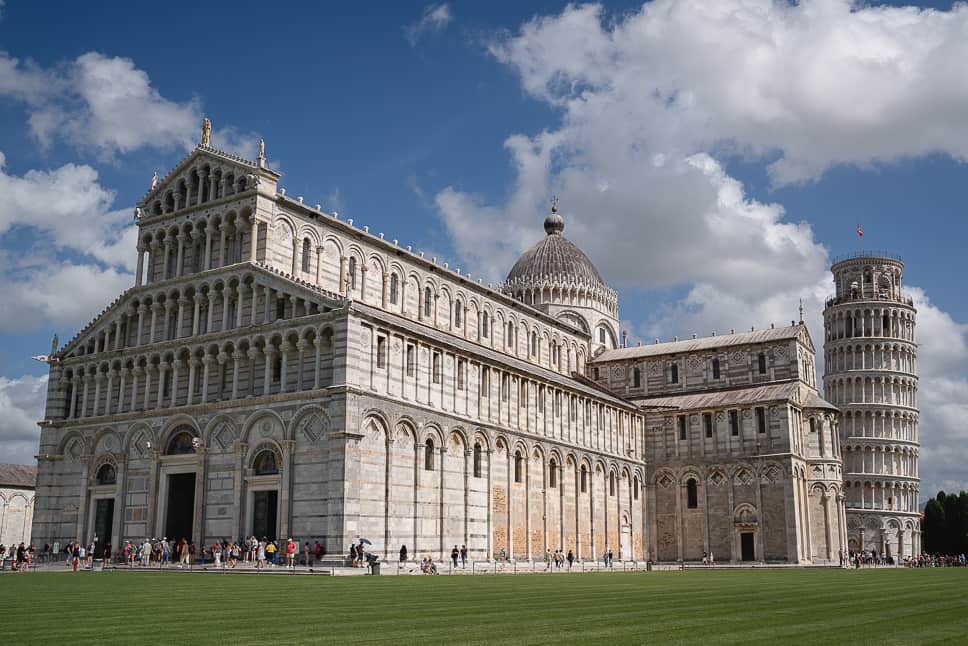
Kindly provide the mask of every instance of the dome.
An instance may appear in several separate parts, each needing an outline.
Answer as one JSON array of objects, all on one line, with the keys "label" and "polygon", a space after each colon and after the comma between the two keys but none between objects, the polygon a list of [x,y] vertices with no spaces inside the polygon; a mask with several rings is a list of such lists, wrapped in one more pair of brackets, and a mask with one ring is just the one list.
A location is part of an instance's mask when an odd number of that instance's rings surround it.
[{"label": "dome", "polygon": [[546,236],[521,255],[508,274],[507,284],[530,283],[547,280],[569,284],[574,283],[583,284],[590,287],[600,287],[608,289],[600,274],[586,254],[570,241],[562,235],[565,221],[554,206],[544,223]]}]

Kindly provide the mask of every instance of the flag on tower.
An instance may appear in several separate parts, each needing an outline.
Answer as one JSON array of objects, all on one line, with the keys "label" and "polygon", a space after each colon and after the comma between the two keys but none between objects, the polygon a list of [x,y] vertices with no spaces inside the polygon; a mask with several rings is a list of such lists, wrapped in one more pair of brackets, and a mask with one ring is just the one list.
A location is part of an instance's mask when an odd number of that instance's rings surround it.
[{"label": "flag on tower", "polygon": [[858,224],[857,227],[857,233],[858,237],[862,238],[864,234],[863,235],[863,231],[861,225]]}]

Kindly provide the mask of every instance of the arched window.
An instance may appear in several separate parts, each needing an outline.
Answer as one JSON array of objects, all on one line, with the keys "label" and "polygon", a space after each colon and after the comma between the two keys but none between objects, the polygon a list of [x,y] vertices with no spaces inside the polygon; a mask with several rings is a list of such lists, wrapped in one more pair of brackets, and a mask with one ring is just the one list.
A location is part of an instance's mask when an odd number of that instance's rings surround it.
[{"label": "arched window", "polygon": [[530,354],[532,356],[537,356],[538,348],[538,340],[537,333],[533,331],[531,335]]},{"label": "arched window", "polygon": [[698,507],[698,496],[697,481],[691,477],[686,483],[687,493],[687,507],[690,509],[694,509]]},{"label": "arched window", "polygon": [[673,363],[670,367],[670,381],[674,384],[679,382],[679,370],[677,364]]},{"label": "arched window", "polygon": [[270,449],[263,449],[256,457],[253,463],[253,468],[255,475],[274,475],[279,473],[279,467],[277,458],[275,452]]},{"label": "arched window", "polygon": [[519,483],[523,482],[523,458],[520,451],[516,451],[514,457],[514,482]]},{"label": "arched window", "polygon": [[434,443],[433,439],[428,438],[425,443],[425,470],[430,471],[434,471]]},{"label": "arched window", "polygon": [[489,335],[489,321],[487,313],[483,312],[481,315],[481,336],[486,339]]},{"label": "arched window", "polygon": [[195,444],[196,438],[189,430],[183,430],[174,434],[166,449],[166,455],[179,455],[195,453]]},{"label": "arched window", "polygon": [[585,466],[586,465],[582,465],[580,471],[580,491],[583,493],[587,492],[587,470]]},{"label": "arched window", "polygon": [[116,484],[116,471],[114,466],[110,463],[106,463],[99,468],[96,474],[96,483],[99,485],[112,485]]},{"label": "arched window", "polygon": [[399,279],[396,273],[392,273],[390,276],[389,297],[389,302],[395,305],[398,301]]},{"label": "arched window", "polygon": [[476,443],[474,447],[473,460],[473,473],[475,478],[480,478],[482,471],[482,449],[480,443]]},{"label": "arched window", "polygon": [[615,474],[610,472],[609,481],[609,495],[614,497],[615,493]]},{"label": "arched window", "polygon": [[356,258],[351,256],[348,263],[348,286],[351,291],[356,289],[356,277],[357,263]]},{"label": "arched window", "polygon": [[309,239],[305,238],[303,241],[302,246],[301,267],[302,271],[308,273],[310,270],[310,256],[311,244]]},{"label": "arched window", "polygon": [[551,458],[549,465],[549,488],[557,488],[557,471],[558,467],[555,459]]},{"label": "arched window", "polygon": [[432,291],[430,287],[426,287],[424,293],[424,317],[430,317],[432,313],[433,307],[433,295]]},{"label": "arched window", "polygon": [[458,328],[462,326],[462,315],[463,307],[461,299],[456,299],[454,307],[454,326]]}]

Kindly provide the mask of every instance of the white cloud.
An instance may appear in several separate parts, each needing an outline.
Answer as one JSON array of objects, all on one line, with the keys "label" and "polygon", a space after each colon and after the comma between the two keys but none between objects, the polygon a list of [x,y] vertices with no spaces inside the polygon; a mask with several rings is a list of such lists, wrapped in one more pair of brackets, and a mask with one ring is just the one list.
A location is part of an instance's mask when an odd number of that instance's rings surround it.
[{"label": "white cloud", "polygon": [[424,35],[443,31],[453,18],[449,5],[445,3],[434,5],[429,5],[425,7],[419,19],[409,25],[405,26],[404,31],[407,39],[411,46],[415,46]]},{"label": "white cloud", "polygon": [[519,72],[524,89],[533,95],[566,108],[570,123],[607,118],[636,124],[629,133],[653,150],[686,155],[724,145],[754,155],[780,153],[769,169],[777,184],[814,179],[833,164],[867,164],[940,151],[960,160],[968,159],[968,81],[963,72],[963,61],[968,59],[968,5],[960,4],[947,12],[906,7],[867,6],[848,0],[805,0],[797,4],[764,0],[654,0],[637,12],[606,22],[600,5],[570,6],[557,16],[537,18],[523,26],[520,33],[491,45],[493,54]]},{"label": "white cloud", "polygon": [[40,430],[36,423],[43,418],[48,378],[46,374],[39,377],[26,375],[15,379],[0,377],[0,418],[4,421],[0,428],[0,462],[27,464],[33,463],[39,442]]},{"label": "white cloud", "polygon": [[[968,81],[960,62],[968,59],[968,4],[944,12],[856,5],[846,0],[806,0],[798,4],[759,0],[656,0],[629,14],[606,18],[600,5],[569,6],[559,15],[535,18],[491,45],[492,55],[518,72],[523,90],[561,112],[560,126],[530,136],[513,134],[505,142],[517,176],[510,196],[498,203],[451,186],[438,192],[434,201],[457,252],[478,272],[499,281],[521,251],[542,234],[540,225],[549,195],[559,194],[568,235],[593,258],[611,284],[641,288],[688,287],[688,296],[659,310],[634,330],[646,340],[789,323],[802,297],[817,350],[823,341],[821,313],[825,296],[832,291],[828,253],[806,222],[789,222],[782,206],[751,199],[718,160],[738,154],[768,163],[775,184],[813,180],[834,164],[871,165],[936,151],[961,159],[968,157]],[[925,345],[921,359],[924,438],[933,445],[921,454],[924,482],[957,480],[959,473],[946,465],[968,460],[968,444],[955,424],[965,411],[947,404],[965,388],[964,366],[941,343],[964,344],[965,329],[925,301],[921,310],[921,330],[938,329],[937,346]],[[945,455],[934,457],[934,446],[945,446]]]},{"label": "white cloud", "polygon": [[[151,84],[146,72],[138,68],[131,59],[106,56],[97,52],[88,52],[69,62],[45,69],[31,61],[20,61],[0,51],[0,94],[25,102],[28,106],[30,131],[44,148],[61,139],[81,151],[91,151],[103,159],[114,160],[119,155],[143,148],[163,150],[192,149],[199,139],[202,117],[201,103],[196,97],[180,103],[166,98]],[[229,127],[213,132],[213,146],[252,158],[256,155],[258,137]]]}]

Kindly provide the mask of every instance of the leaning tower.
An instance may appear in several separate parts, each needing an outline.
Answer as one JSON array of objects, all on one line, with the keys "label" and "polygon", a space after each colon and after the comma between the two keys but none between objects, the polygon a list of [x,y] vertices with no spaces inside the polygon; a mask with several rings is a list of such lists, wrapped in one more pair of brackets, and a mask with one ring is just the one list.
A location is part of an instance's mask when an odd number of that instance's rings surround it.
[{"label": "leaning tower", "polygon": [[917,381],[917,345],[915,341],[916,310],[911,299],[901,291],[903,264],[900,259],[888,255],[861,253],[837,261],[831,266],[837,292],[827,300],[824,312],[825,328],[824,397],[839,407],[842,415],[840,426],[843,451],[848,540],[851,550],[872,550],[889,557],[909,557],[920,552]]}]

